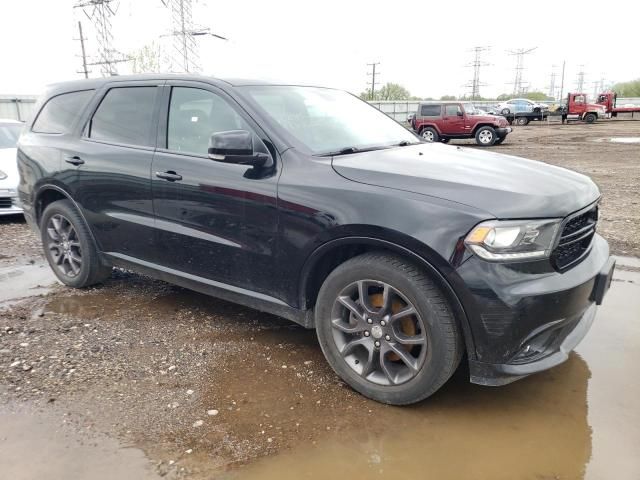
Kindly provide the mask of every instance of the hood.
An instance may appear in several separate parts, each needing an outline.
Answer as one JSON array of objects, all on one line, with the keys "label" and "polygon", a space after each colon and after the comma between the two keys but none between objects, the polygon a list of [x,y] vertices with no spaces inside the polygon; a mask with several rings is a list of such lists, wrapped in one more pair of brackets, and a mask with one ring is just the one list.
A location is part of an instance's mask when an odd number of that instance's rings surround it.
[{"label": "hood", "polygon": [[473,118],[477,123],[482,122],[490,123],[492,124],[496,123],[500,126],[507,126],[508,124],[507,120],[504,116],[496,114],[497,115],[490,114],[485,115],[470,115],[470,118]]},{"label": "hood", "polygon": [[0,170],[6,174],[7,174],[7,178],[2,179],[0,176],[0,189],[17,188],[19,181],[19,176],[16,157],[17,152],[17,148],[0,148]]},{"label": "hood", "polygon": [[338,174],[353,181],[431,196],[467,205],[484,211],[500,219],[563,217],[597,200],[600,195],[598,188],[590,178],[566,169],[531,160],[476,149],[425,143],[417,145],[334,157],[332,164]]}]

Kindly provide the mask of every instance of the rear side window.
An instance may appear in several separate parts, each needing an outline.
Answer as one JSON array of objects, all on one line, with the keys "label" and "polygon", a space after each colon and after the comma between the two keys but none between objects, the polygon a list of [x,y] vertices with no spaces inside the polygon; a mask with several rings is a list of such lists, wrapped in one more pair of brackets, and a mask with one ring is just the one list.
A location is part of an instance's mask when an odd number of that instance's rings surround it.
[{"label": "rear side window", "polygon": [[93,94],[94,90],[85,90],[58,95],[48,100],[40,112],[33,125],[32,130],[37,133],[54,133],[58,134],[65,133],[69,133],[74,121],[81,112]]},{"label": "rear side window", "polygon": [[441,105],[422,105],[420,111],[420,115],[429,117],[440,116],[441,110]]},{"label": "rear side window", "polygon": [[157,88],[158,87],[119,87],[110,89],[104,97],[90,122],[88,135],[91,139],[113,143],[146,146],[152,146],[151,134],[152,130],[153,112]]}]

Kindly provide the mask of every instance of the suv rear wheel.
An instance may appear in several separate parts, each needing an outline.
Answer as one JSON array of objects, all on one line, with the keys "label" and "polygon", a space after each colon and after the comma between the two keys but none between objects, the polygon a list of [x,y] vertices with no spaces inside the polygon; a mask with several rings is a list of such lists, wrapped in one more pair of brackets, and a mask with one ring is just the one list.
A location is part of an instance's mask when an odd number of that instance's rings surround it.
[{"label": "suv rear wheel", "polygon": [[336,373],[355,390],[372,399],[389,404],[402,405],[417,402],[433,394],[449,379],[459,364],[463,352],[462,339],[451,308],[441,291],[423,271],[399,257],[382,253],[367,253],[351,259],[337,267],[326,279],[320,290],[315,309],[316,329],[320,345],[329,363]]},{"label": "suv rear wheel", "polygon": [[439,136],[437,132],[434,128],[430,127],[426,127],[422,130],[421,134],[422,138],[429,142],[436,142],[439,140]]},{"label": "suv rear wheel", "polygon": [[497,137],[495,129],[489,126],[483,126],[477,130],[475,137],[477,144],[481,146],[489,146],[493,145],[496,141]]},{"label": "suv rear wheel", "polygon": [[52,203],[44,210],[40,224],[40,232],[45,255],[53,271],[60,281],[69,287],[80,288],[104,281],[110,276],[112,268],[102,264],[99,258],[98,253],[87,226],[82,218],[69,200],[60,200]]}]

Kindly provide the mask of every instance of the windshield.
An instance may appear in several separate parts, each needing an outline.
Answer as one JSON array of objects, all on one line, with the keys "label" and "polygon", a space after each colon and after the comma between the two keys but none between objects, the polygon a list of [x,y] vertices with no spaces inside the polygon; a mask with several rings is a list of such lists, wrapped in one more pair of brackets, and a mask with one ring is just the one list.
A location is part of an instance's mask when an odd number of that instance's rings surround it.
[{"label": "windshield", "polygon": [[316,155],[338,153],[349,148],[353,151],[387,147],[400,144],[420,143],[418,138],[398,123],[378,110],[348,93],[343,91],[314,87],[284,86],[248,86],[243,88],[262,110],[283,128]]},{"label": "windshield", "polygon": [[15,148],[22,128],[22,124],[0,124],[0,148]]}]

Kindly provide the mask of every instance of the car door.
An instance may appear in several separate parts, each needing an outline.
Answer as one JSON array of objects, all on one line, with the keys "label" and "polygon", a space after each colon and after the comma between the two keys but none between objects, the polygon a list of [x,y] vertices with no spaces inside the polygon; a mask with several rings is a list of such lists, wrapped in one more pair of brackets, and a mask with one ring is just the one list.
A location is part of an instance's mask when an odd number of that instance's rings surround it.
[{"label": "car door", "polygon": [[[158,148],[153,161],[152,172],[153,205],[157,223],[158,264],[177,272],[265,293],[272,293],[272,275],[278,228],[277,201],[277,181],[278,165],[275,150],[266,148],[266,136],[227,94],[212,86],[195,82],[167,82],[163,97],[163,107],[158,135]],[[261,149],[273,157],[275,166],[268,169],[219,162],[209,158],[207,152],[212,133],[229,130],[248,130],[254,134],[254,148]]]},{"label": "car door", "polygon": [[464,134],[466,130],[465,125],[465,119],[460,105],[456,104],[450,104],[445,106],[444,104],[442,124],[444,125],[443,129],[446,134],[455,136]]},{"label": "car door", "polygon": [[142,81],[138,82],[110,82],[99,91],[89,108],[80,138],[65,154],[63,163],[69,170],[67,179],[71,195],[81,208],[92,229],[101,250],[111,254],[149,260],[154,244],[153,213],[150,175],[157,125],[157,114],[161,81]]}]

